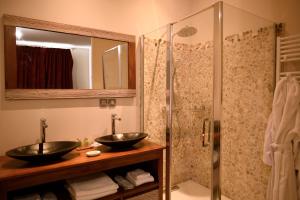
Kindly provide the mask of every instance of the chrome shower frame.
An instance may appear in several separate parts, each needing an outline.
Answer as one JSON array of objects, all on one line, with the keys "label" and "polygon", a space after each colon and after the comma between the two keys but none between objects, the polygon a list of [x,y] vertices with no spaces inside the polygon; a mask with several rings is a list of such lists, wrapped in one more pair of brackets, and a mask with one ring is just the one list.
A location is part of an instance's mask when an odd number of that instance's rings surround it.
[{"label": "chrome shower frame", "polygon": [[214,4],[214,51],[213,82],[213,127],[211,153],[211,200],[221,200],[220,174],[221,144],[221,120],[222,98],[222,88],[223,76],[222,78],[223,70],[223,2],[218,2]]}]

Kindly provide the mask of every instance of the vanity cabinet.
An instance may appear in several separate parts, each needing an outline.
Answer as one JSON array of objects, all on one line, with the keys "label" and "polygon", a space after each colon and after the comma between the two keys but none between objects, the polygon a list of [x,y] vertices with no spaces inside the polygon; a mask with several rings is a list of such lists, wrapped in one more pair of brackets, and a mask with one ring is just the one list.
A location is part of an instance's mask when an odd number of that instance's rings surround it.
[{"label": "vanity cabinet", "polygon": [[[73,178],[100,172],[104,172],[111,176],[115,174],[124,174],[128,171],[133,169],[140,168],[150,172],[154,177],[155,181],[151,183],[144,184],[133,189],[125,191],[120,187],[117,193],[98,199],[101,200],[121,200],[125,199],[132,200],[147,199],[158,200],[162,200],[163,188],[163,151],[164,147],[148,141],[144,140],[130,149],[122,151],[114,151],[104,146],[99,147],[102,153],[96,157],[85,157],[86,150],[80,151],[75,150],[64,156],[61,160],[51,163],[35,165],[24,161],[17,160],[4,156],[0,157],[0,200],[7,200],[11,195],[23,190],[29,191],[33,189],[43,190],[42,188],[53,188],[57,191],[63,190],[63,186],[66,179]],[[63,192],[57,192],[65,196],[59,198],[66,200],[71,199],[69,196]]]}]

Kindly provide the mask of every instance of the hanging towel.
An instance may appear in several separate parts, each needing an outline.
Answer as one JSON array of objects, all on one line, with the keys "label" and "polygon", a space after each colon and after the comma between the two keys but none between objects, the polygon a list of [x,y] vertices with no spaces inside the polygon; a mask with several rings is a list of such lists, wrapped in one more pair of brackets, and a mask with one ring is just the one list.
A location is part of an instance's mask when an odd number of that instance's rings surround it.
[{"label": "hanging towel", "polygon": [[300,123],[297,119],[299,115],[300,91],[300,87],[296,79],[289,76],[281,80],[276,87],[272,108],[272,112],[269,119],[268,126],[266,131],[264,149],[264,157],[263,159],[265,163],[272,166],[271,176],[270,176],[267,193],[267,200],[297,200],[297,185],[295,169],[295,163],[294,142],[298,140],[300,135],[297,123]]},{"label": "hanging towel", "polygon": [[[287,82],[286,78],[280,80],[277,84],[274,96],[272,108],[273,109],[269,117],[267,128],[265,132],[264,149],[263,159],[264,163],[271,166],[273,161],[272,147],[271,146],[273,140],[272,138],[274,134],[274,129],[278,129],[278,125],[281,121],[279,120],[282,115],[283,109],[286,99],[286,94],[285,92],[287,88]],[[276,112],[275,110],[276,107]]]}]

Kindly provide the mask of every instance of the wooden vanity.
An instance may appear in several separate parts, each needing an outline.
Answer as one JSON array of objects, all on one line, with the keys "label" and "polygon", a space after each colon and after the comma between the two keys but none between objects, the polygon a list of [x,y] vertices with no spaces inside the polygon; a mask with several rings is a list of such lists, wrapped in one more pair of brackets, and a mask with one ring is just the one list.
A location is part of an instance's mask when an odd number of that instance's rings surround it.
[{"label": "wooden vanity", "polygon": [[[135,199],[136,196],[151,192],[157,192],[157,199],[162,200],[163,188],[163,151],[164,147],[145,140],[135,145],[133,148],[123,151],[114,151],[109,148],[102,146],[100,148],[102,154],[96,157],[85,157],[86,150],[80,151],[75,150],[65,156],[60,160],[52,163],[35,165],[28,163],[28,162],[16,160],[5,156],[0,156],[0,199],[3,200],[9,199],[10,195],[17,193],[18,191],[27,190],[34,188],[44,187],[43,186],[50,188],[54,186],[61,190],[66,179],[78,177],[99,172],[104,172],[110,175],[119,174],[124,175],[127,171],[132,170],[137,168],[141,168],[149,172],[154,176],[155,182],[142,185],[134,188],[135,189],[125,191],[119,188],[118,192],[112,195],[101,198],[98,200],[112,200]],[[71,199],[70,197],[64,196],[63,199]]]}]

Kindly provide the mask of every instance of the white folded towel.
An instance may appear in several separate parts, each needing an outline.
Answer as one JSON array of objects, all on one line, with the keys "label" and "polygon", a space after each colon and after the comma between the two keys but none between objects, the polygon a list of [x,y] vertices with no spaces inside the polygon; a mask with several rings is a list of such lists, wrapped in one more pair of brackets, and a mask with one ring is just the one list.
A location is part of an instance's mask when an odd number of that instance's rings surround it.
[{"label": "white folded towel", "polygon": [[154,182],[154,177],[152,176],[151,175],[145,178],[136,179],[129,174],[126,175],[127,180],[129,180],[133,185],[138,186],[146,183],[153,182]]},{"label": "white folded towel", "polygon": [[150,177],[152,175],[148,172],[143,171],[145,170],[140,169],[136,169],[136,170],[131,171],[127,173],[129,175],[135,179],[142,179]]},{"label": "white folded towel", "polygon": [[109,191],[116,191],[119,187],[110,177],[103,173],[99,173],[101,174],[95,174],[78,178],[67,180],[68,187],[71,190],[75,197],[79,197],[87,195],[91,195]]},{"label": "white folded towel", "polygon": [[118,190],[116,189],[110,190],[103,192],[94,193],[85,195],[77,196],[76,196],[70,188],[67,188],[70,193],[73,200],[91,200],[100,198],[106,196],[116,193],[117,193]]},{"label": "white folded towel", "polygon": [[71,187],[69,185],[67,186],[66,187],[71,194],[73,196],[79,198],[91,195],[96,195],[100,193],[101,195],[101,193],[105,193],[113,191],[117,191],[117,190],[119,186],[116,183],[115,185],[111,185],[100,188],[95,189],[87,191],[77,191],[75,190]]},{"label": "white folded towel", "polygon": [[57,196],[53,193],[52,192],[48,192],[44,194],[42,198],[44,200],[57,200]]},{"label": "white folded towel", "polygon": [[110,190],[112,191],[108,191],[96,194],[81,196],[82,197],[78,197],[71,195],[71,196],[73,200],[91,200],[101,198],[112,194],[117,193],[117,190]]},{"label": "white folded towel", "polygon": [[28,194],[17,196],[14,197],[13,200],[41,200],[41,199],[40,195],[36,193],[31,193],[33,194]]}]

